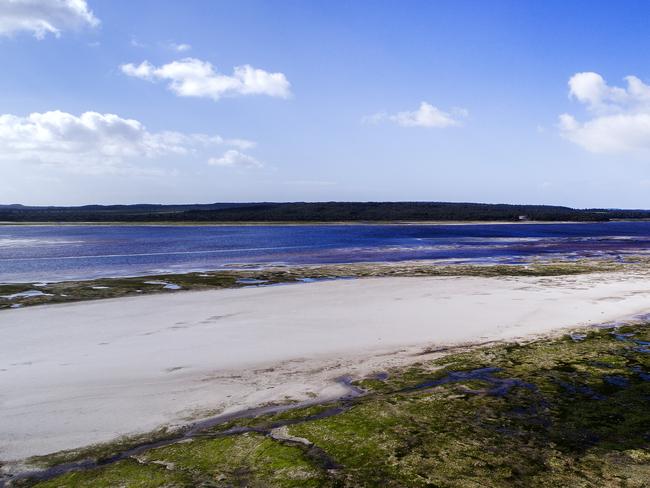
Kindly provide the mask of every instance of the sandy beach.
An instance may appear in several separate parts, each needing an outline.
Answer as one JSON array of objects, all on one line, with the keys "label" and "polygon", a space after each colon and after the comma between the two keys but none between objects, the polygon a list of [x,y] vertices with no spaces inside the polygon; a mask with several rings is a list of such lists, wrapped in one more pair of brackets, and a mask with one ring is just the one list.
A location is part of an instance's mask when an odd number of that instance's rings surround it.
[{"label": "sandy beach", "polygon": [[10,461],[111,440],[123,435],[149,431],[165,425],[175,425],[211,414],[234,411],[270,402],[337,397],[343,390],[334,380],[345,373],[357,377],[417,360],[416,353],[433,346],[509,340],[631,317],[650,312],[650,282],[641,274],[610,273],[546,278],[384,278],[330,281],[294,285],[165,294],[9,310],[0,312],[0,461]]}]

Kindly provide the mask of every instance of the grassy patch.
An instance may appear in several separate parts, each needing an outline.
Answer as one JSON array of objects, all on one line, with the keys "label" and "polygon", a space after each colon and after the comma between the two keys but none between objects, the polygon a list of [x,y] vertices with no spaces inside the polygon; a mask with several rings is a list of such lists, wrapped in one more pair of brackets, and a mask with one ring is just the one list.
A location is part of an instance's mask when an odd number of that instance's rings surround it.
[{"label": "grassy patch", "polygon": [[326,477],[322,470],[310,462],[299,447],[284,445],[265,436],[253,433],[247,433],[242,435],[213,439],[199,439],[152,451],[143,456],[142,460],[147,463],[151,462],[162,463],[175,471],[187,473],[197,482],[218,481],[220,486],[242,486],[299,487],[320,486]]},{"label": "grassy patch", "polygon": [[[397,374],[379,385],[376,393],[351,410],[338,416],[292,426],[289,433],[308,439],[345,464],[347,483],[352,486],[450,486],[645,486],[650,476],[650,414],[646,406],[650,396],[650,382],[642,376],[649,372],[648,353],[639,352],[635,340],[647,339],[648,329],[644,327],[628,328],[634,335],[626,341],[617,340],[609,331],[592,332],[580,343],[567,338],[551,341],[540,341],[521,346],[505,345],[448,356],[433,363],[444,367],[432,373],[430,368],[410,368],[407,381]],[[454,376],[459,371],[472,371],[480,368],[495,369],[484,379]],[[488,386],[490,382],[504,386],[514,379],[518,381],[504,393]],[[409,390],[408,386],[438,381],[433,387]]]},{"label": "grassy patch", "polygon": [[175,431],[164,428],[152,432],[136,435],[121,437],[111,442],[95,444],[84,448],[62,451],[48,455],[39,456],[35,456],[27,460],[28,465],[39,468],[47,468],[67,463],[72,463],[84,460],[90,460],[101,462],[133,447],[173,438],[178,437],[180,430]]},{"label": "grassy patch", "polygon": [[40,488],[66,488],[70,487],[83,488],[154,488],[191,486],[191,479],[184,477],[180,472],[167,470],[164,466],[152,464],[143,465],[134,460],[125,460],[104,469],[69,473],[58,478],[35,484]]},{"label": "grassy patch", "polygon": [[151,450],[135,459],[125,460],[103,468],[71,473],[33,485],[39,488],[65,488],[69,487],[90,488],[112,488],[116,487],[133,488],[175,487],[180,488],[226,486],[267,487],[290,488],[323,486],[326,477],[322,470],[309,462],[300,448],[281,444],[261,435],[248,433],[242,435],[215,439],[197,439]]}]

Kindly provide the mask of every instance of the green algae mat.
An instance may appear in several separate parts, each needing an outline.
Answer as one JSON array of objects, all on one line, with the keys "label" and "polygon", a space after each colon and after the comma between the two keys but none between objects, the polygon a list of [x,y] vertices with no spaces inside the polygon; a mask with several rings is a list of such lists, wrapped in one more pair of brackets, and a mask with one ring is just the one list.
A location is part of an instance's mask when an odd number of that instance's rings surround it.
[{"label": "green algae mat", "polygon": [[364,263],[312,266],[275,267],[259,270],[227,270],[192,273],[156,275],[124,278],[100,278],[92,280],[45,283],[0,283],[0,310],[28,306],[143,295],[157,293],[175,293],[182,290],[205,290],[294,283],[318,280],[379,277],[424,277],[469,276],[491,277],[508,276],[514,277],[523,276],[562,276],[602,272],[612,272],[624,270],[645,272],[650,264],[648,259],[640,257],[628,257],[628,262],[623,264],[606,260],[580,260],[573,262],[541,262],[512,265],[449,265],[418,262],[404,264],[386,263]]},{"label": "green algae mat", "polygon": [[[103,446],[100,451],[106,465],[67,473],[45,480],[15,480],[13,485],[43,488],[76,487],[313,487],[650,487],[650,325],[632,325],[607,329],[592,329],[557,339],[480,348],[452,354],[356,384],[367,392],[362,396],[337,403],[290,410],[283,413],[231,421],[189,438],[110,463],[111,446]],[[92,457],[92,451],[77,454],[77,458]]]}]

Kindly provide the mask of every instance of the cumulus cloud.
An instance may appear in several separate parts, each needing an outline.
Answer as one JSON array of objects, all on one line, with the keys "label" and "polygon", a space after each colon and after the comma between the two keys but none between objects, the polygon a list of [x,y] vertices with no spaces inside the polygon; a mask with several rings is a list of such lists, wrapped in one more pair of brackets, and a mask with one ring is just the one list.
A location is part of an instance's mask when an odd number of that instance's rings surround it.
[{"label": "cumulus cloud", "polygon": [[25,117],[9,114],[0,114],[0,164],[38,163],[80,173],[109,173],[130,172],[138,170],[144,160],[154,161],[172,156],[195,159],[215,146],[251,147],[252,143],[244,140],[227,140],[217,135],[193,134],[171,131],[151,132],[138,120],[123,118],[117,115],[86,112],[78,116],[60,111],[51,111],[43,113],[33,113]]},{"label": "cumulus cloud", "polygon": [[455,108],[450,112],[446,112],[428,103],[423,101],[417,110],[413,111],[405,111],[394,114],[389,114],[384,112],[375,114],[364,118],[364,122],[375,124],[387,121],[395,123],[403,127],[443,128],[462,125],[462,118],[467,117],[468,113],[467,109]]},{"label": "cumulus cloud", "polygon": [[169,81],[168,88],[179,96],[192,97],[205,97],[217,100],[225,96],[248,95],[265,95],[282,98],[287,98],[291,95],[289,82],[283,73],[272,73],[246,65],[235,67],[232,75],[219,74],[211,63],[193,58],[186,58],[181,60],[162,65],[157,67],[145,60],[137,65],[130,63],[121,65],[121,69],[124,74],[149,81]]},{"label": "cumulus cloud", "polygon": [[215,158],[210,158],[208,162],[212,165],[225,167],[251,169],[264,167],[263,163],[251,156],[234,149],[229,149],[221,157]]},{"label": "cumulus cloud", "polygon": [[21,32],[30,32],[38,39],[42,39],[49,33],[59,38],[63,30],[74,29],[87,26],[96,27],[99,22],[87,5],[86,0],[2,0],[0,4],[0,35],[11,35]]},{"label": "cumulus cloud", "polygon": [[600,74],[592,72],[584,72],[573,75],[569,80],[569,96],[584,105],[587,111],[587,119],[581,122],[573,115],[565,113],[560,115],[558,126],[563,137],[591,152],[598,153],[617,153],[650,150],[650,86],[635,76],[625,77],[626,87],[609,86]]}]

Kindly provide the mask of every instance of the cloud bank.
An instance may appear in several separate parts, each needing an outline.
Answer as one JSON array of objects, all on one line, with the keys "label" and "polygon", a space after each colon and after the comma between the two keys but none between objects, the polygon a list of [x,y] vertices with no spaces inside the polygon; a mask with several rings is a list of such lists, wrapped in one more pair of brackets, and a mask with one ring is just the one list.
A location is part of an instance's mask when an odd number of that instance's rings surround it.
[{"label": "cloud bank", "polygon": [[203,97],[218,100],[222,97],[244,95],[264,95],[281,98],[287,98],[291,95],[289,82],[283,73],[272,73],[246,65],[235,67],[232,75],[219,74],[211,63],[194,58],[187,58],[156,67],[146,60],[137,65],[130,63],[121,65],[122,72],[129,76],[153,82],[158,81],[169,81],[168,88],[178,96],[189,97]]},{"label": "cloud bank", "polygon": [[11,164],[32,163],[43,164],[72,172],[91,174],[137,172],[144,167],[143,160],[155,161],[168,157],[200,159],[208,151],[213,151],[216,146],[230,146],[242,149],[251,147],[253,143],[243,140],[227,140],[217,135],[191,134],[172,131],[151,132],[138,120],[123,118],[117,115],[86,112],[78,116],[60,111],[52,111],[43,113],[33,113],[25,117],[9,114],[0,114],[0,163]]},{"label": "cloud bank", "polygon": [[85,0],[1,0],[0,5],[0,35],[11,35],[21,32],[29,32],[38,39],[42,39],[49,33],[59,38],[63,30],[74,29],[88,26],[93,27],[98,25],[99,21],[89,8]]},{"label": "cloud bank", "polygon": [[624,153],[650,150],[650,86],[635,76],[627,76],[625,80],[627,87],[609,86],[600,74],[593,72],[583,72],[574,74],[569,80],[569,96],[586,106],[587,120],[580,122],[573,115],[566,113],[559,115],[559,126],[562,136],[568,140],[593,153]]},{"label": "cloud bank", "polygon": [[423,100],[417,110],[413,111],[405,111],[394,114],[388,114],[384,112],[378,113],[364,118],[364,122],[375,124],[387,121],[395,123],[403,127],[443,128],[462,125],[462,119],[466,117],[468,113],[466,109],[456,108],[450,112],[446,112],[424,101]]}]

